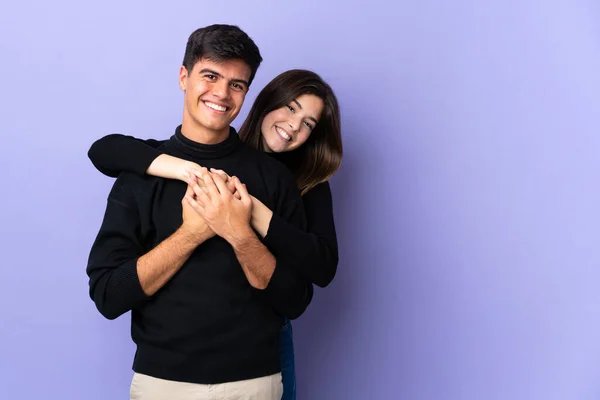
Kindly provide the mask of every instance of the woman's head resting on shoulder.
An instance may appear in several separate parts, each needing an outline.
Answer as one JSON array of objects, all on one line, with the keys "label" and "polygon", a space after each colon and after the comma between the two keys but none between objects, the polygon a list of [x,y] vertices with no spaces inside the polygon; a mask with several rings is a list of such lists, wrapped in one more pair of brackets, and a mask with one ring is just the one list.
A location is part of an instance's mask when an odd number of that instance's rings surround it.
[{"label": "woman's head resting on shoulder", "polygon": [[335,173],[340,166],[343,152],[341,138],[340,115],[338,103],[334,93],[330,86],[315,73],[307,70],[289,70],[277,76],[259,93],[245,121],[239,131],[241,139],[259,150],[278,153],[296,151],[301,154],[301,161],[296,171],[294,171],[297,185],[303,194],[318,184],[327,180]]}]

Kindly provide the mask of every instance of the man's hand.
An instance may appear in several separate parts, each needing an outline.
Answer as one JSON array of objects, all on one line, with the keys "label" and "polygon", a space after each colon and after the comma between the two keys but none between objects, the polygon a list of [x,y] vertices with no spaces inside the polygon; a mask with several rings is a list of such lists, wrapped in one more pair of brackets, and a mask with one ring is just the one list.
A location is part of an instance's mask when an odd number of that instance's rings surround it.
[{"label": "man's hand", "polygon": [[233,179],[224,171],[219,169],[211,168],[210,173],[214,175],[219,175],[225,182],[227,186],[230,191],[236,198],[241,200],[241,195],[237,190],[234,183]]},{"label": "man's hand", "polygon": [[192,185],[196,198],[195,204],[191,202],[191,206],[204,218],[210,229],[233,245],[254,235],[250,224],[250,220],[252,209],[252,201],[245,187],[236,176],[231,178],[235,188],[240,193],[240,200],[233,195],[220,175],[215,173],[213,174],[203,171],[201,179],[205,185],[203,189],[197,184]]},{"label": "man's hand", "polygon": [[213,237],[215,233],[209,226],[202,216],[198,213],[194,207],[196,201],[194,198],[194,192],[191,186],[189,184],[184,197],[182,200],[182,216],[183,222],[180,229],[182,230],[194,240],[200,243]]},{"label": "man's hand", "polygon": [[[207,194],[207,191],[202,178],[203,174],[207,171],[207,168],[198,166],[197,164],[185,161],[191,165],[185,172],[187,174],[185,180],[187,184],[192,186],[196,183]],[[220,176],[225,181],[226,185],[229,190],[237,199],[241,199],[241,195],[238,193],[233,181],[231,177],[227,173],[222,170],[211,168],[210,173],[214,175],[216,174]],[[197,168],[193,166],[197,166]]]}]

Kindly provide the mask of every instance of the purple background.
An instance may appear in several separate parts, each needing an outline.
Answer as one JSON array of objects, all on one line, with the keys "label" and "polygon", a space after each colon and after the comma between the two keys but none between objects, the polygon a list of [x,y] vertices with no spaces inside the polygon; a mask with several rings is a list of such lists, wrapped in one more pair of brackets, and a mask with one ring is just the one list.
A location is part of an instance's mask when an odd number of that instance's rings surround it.
[{"label": "purple background", "polygon": [[346,153],[342,169],[332,182],[341,254],[338,276],[329,288],[317,291],[310,309],[295,325],[300,399],[592,400],[600,398],[600,187],[600,5],[596,0],[410,1],[300,1],[178,2],[32,0],[0,4],[0,117],[2,178],[0,300],[0,397],[8,399],[127,399],[133,351],[127,316],[112,322],[103,320],[88,297],[85,270],[88,252],[100,224],[112,181],[96,172],[85,156],[90,143],[106,133],[123,132],[143,137],[167,138],[181,119],[182,97],[176,81],[187,37],[195,28],[217,22],[238,24],[256,40],[265,59],[235,127],[239,125],[260,88],[281,71],[295,67],[314,69],[333,85],[341,102]]}]

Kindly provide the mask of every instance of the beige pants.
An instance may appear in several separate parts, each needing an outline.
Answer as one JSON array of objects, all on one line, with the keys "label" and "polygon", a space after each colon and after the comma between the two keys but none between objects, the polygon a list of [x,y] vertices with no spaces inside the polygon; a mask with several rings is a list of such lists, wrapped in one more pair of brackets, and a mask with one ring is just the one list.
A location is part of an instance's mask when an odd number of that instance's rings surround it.
[{"label": "beige pants", "polygon": [[133,377],[130,389],[130,400],[137,400],[280,400],[283,392],[282,382],[280,373],[264,377],[240,381],[217,384],[199,384],[171,381],[136,373]]}]

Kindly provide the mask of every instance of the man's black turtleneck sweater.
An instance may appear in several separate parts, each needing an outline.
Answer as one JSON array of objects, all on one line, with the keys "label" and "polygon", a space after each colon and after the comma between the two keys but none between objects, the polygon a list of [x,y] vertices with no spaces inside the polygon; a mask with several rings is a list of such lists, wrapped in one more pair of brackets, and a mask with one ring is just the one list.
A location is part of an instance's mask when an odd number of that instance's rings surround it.
[{"label": "man's black turtleneck sweater", "polygon": [[[183,222],[181,202],[187,187],[184,182],[123,172],[117,179],[109,196],[104,220],[90,254],[87,272],[90,278],[90,294],[100,312],[110,320],[132,310],[132,337],[137,346],[133,368],[136,372],[164,379],[207,384],[235,381],[269,375],[280,371],[278,337],[283,317],[296,318],[306,309],[312,297],[312,285],[295,273],[292,268],[278,259],[273,275],[266,290],[259,290],[250,286],[231,246],[223,239],[217,236],[201,244],[174,277],[154,295],[149,297],[144,294],[137,275],[137,260],[175,232]],[[278,162],[240,142],[237,133],[231,128],[229,138],[217,145],[203,145],[187,139],[178,127],[174,135],[160,147],[162,152],[192,161],[204,166],[226,170],[229,174],[238,176],[252,194],[285,220],[301,228],[306,224],[302,203],[290,172]]]}]

